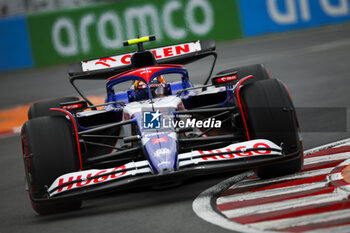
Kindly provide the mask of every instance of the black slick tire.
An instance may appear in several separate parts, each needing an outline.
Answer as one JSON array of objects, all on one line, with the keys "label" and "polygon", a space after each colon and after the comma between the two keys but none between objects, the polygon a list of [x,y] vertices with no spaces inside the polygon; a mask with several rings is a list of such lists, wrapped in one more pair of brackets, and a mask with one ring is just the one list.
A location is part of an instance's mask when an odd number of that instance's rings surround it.
[{"label": "black slick tire", "polygon": [[36,202],[35,199],[47,199],[47,193],[46,189],[53,183],[55,179],[61,175],[71,172],[78,171],[78,158],[73,135],[71,123],[65,117],[59,116],[46,116],[32,119],[26,122],[23,126],[21,132],[25,171],[29,190],[29,194],[33,208],[38,214],[43,215],[55,213],[79,208],[82,205],[80,200],[74,201],[55,203]]},{"label": "black slick tire", "polygon": [[246,118],[248,129],[251,139],[266,139],[271,141],[278,145],[284,144],[285,153],[288,154],[299,153],[297,158],[275,164],[259,167],[256,170],[256,175],[261,178],[269,178],[292,174],[297,172],[302,168],[303,162],[303,156],[302,145],[299,136],[299,126],[297,119],[296,112],[289,94],[285,86],[278,79],[270,79],[261,81],[254,82],[242,87],[241,93],[241,97],[243,101],[246,114]]}]

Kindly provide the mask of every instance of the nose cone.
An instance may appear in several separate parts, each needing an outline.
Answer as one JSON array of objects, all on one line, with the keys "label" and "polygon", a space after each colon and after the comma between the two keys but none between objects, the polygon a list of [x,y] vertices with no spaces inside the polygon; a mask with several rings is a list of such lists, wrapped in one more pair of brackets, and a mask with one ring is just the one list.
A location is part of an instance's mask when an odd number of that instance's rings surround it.
[{"label": "nose cone", "polygon": [[148,157],[150,163],[155,173],[162,173],[170,171],[176,170],[178,165],[177,156],[177,140],[175,132],[153,132],[144,135],[142,141],[145,151]]}]

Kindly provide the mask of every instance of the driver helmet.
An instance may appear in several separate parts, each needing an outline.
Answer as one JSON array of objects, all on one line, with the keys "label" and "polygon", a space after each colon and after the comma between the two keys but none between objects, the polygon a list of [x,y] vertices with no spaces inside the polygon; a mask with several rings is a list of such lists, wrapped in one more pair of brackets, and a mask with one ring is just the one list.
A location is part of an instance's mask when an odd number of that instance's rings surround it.
[{"label": "driver helmet", "polygon": [[[161,75],[156,78],[153,79],[150,83],[150,87],[153,97],[160,97],[165,96],[166,92],[165,87],[166,87],[165,83],[166,84],[165,78]],[[148,99],[147,86],[143,81],[136,81],[135,80],[134,85],[135,96],[137,100]]]}]

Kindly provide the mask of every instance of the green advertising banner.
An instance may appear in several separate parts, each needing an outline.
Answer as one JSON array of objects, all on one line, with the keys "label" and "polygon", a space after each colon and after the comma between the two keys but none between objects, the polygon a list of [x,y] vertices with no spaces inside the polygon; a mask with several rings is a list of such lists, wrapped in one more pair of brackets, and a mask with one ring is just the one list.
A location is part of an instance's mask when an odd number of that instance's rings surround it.
[{"label": "green advertising banner", "polygon": [[71,62],[112,55],[132,50],[128,48],[123,48],[122,41],[139,36],[156,35],[157,41],[148,44],[147,46],[160,46],[194,40],[212,38],[218,40],[228,40],[242,37],[242,31],[239,18],[236,0],[227,0],[223,1],[211,0],[156,0],[152,1],[140,0],[131,0],[115,3],[97,4],[82,8],[65,10],[29,15],[27,19],[33,57],[35,66],[45,66],[54,64]]}]

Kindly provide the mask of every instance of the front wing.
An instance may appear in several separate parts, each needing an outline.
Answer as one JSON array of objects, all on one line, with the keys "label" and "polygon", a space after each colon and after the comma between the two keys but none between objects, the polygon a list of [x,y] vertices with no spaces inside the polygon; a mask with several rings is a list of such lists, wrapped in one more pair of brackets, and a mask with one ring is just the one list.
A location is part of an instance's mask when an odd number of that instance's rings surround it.
[{"label": "front wing", "polygon": [[79,199],[95,195],[138,186],[153,185],[189,178],[190,177],[228,171],[247,169],[295,158],[300,156],[301,152],[297,150],[294,154],[285,155],[281,147],[268,140],[259,139],[238,143],[232,144],[226,147],[214,150],[204,151],[198,150],[180,154],[178,155],[179,163],[179,170],[154,175],[148,161],[131,162],[119,167],[101,170],[97,169],[93,169],[65,174],[57,178],[47,190],[47,198],[32,200],[37,202],[58,201],[75,198]]}]

